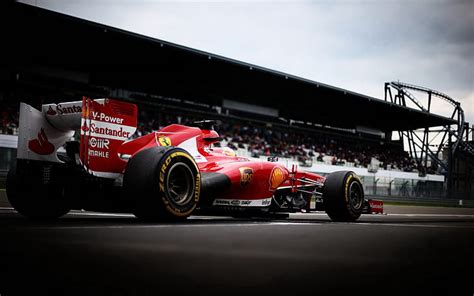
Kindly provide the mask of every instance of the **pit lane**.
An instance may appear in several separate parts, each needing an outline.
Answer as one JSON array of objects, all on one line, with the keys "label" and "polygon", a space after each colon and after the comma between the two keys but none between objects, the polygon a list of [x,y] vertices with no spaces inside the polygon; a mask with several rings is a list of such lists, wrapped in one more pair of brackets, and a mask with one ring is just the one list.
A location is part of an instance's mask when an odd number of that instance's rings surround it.
[{"label": "pit lane", "polygon": [[0,295],[16,295],[33,288],[36,295],[145,295],[172,294],[210,295],[237,294],[292,295],[305,292],[322,295],[346,294],[361,291],[365,294],[446,294],[455,295],[462,292],[472,296],[474,277],[474,214],[471,209],[452,212],[443,208],[415,209],[399,207],[387,207],[388,215],[365,215],[356,223],[331,223],[324,213],[308,214],[291,214],[291,219],[269,220],[234,219],[229,217],[196,216],[183,223],[141,223],[129,214],[110,214],[75,211],[56,222],[33,222],[22,218],[13,209],[2,207],[0,214]]}]

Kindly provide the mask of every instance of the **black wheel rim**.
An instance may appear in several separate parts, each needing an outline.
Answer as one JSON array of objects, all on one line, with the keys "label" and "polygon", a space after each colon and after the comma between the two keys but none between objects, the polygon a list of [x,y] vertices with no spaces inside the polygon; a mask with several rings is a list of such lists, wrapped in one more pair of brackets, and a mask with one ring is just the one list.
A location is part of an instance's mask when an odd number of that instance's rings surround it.
[{"label": "black wheel rim", "polygon": [[188,203],[193,197],[194,193],[194,188],[193,184],[194,179],[193,174],[190,168],[187,164],[179,162],[181,163],[175,163],[170,169],[167,178],[166,183],[167,187],[167,194],[171,202],[177,205],[184,205]]},{"label": "black wheel rim", "polygon": [[349,191],[349,201],[352,208],[358,210],[362,207],[363,199],[363,195],[361,185],[357,182],[353,182],[350,184]]}]

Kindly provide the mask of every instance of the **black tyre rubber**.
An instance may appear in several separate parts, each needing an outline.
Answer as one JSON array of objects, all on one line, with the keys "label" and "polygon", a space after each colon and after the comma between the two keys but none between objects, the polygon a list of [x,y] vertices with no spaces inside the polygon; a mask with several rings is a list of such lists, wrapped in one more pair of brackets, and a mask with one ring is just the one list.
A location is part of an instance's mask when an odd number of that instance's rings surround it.
[{"label": "black tyre rubber", "polygon": [[363,186],[357,175],[353,172],[349,171],[340,171],[329,174],[326,178],[323,189],[323,201],[325,210],[329,217],[334,221],[347,222],[356,221],[362,213],[364,205],[364,197]]},{"label": "black tyre rubber", "polygon": [[32,219],[55,219],[64,215],[70,211],[70,202],[66,195],[66,186],[61,177],[63,174],[53,166],[48,168],[48,182],[41,176],[43,167],[35,165],[27,166],[23,165],[21,170],[17,170],[17,166],[15,163],[8,172],[6,183],[6,191],[8,199],[13,208],[21,214]]},{"label": "black tyre rubber", "polygon": [[192,156],[187,152],[179,147],[154,147],[141,151],[135,155],[129,160],[124,177],[124,187],[128,195],[134,198],[133,214],[137,217],[144,220],[181,220],[187,218],[194,210],[199,202],[201,187],[201,176],[198,168]]}]

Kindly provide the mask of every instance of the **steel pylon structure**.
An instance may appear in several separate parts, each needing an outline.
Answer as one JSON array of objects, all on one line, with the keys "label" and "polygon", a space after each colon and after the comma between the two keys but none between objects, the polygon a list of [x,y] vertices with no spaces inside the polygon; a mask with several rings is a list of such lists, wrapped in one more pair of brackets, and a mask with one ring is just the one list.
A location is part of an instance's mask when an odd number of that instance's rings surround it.
[{"label": "steel pylon structure", "polygon": [[[465,122],[464,112],[460,103],[443,93],[435,90],[406,83],[398,82],[385,82],[385,101],[407,107],[407,103],[411,103],[411,106],[423,112],[431,113],[433,100],[442,100],[448,103],[451,107],[450,114],[454,124],[433,128],[427,127],[417,130],[399,131],[399,138],[408,143],[408,149],[411,156],[417,163],[420,174],[425,174],[428,170],[428,163],[431,162],[431,166],[438,168],[438,172],[445,174],[447,178],[448,190],[452,181],[452,161],[458,151],[461,150],[474,156],[474,147],[468,143],[468,138],[469,124]],[[421,100],[413,94],[413,91],[420,93],[425,96],[426,100]],[[448,149],[447,158],[442,156],[443,149]]]}]

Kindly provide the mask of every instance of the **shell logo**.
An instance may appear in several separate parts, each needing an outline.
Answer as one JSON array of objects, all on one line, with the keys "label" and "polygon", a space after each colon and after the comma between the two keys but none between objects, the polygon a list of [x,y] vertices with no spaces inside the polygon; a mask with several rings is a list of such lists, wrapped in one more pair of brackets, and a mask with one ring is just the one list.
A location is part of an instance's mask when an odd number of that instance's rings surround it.
[{"label": "shell logo", "polygon": [[82,118],[88,118],[89,116],[89,112],[90,112],[89,108],[89,104],[92,104],[89,101],[89,99],[85,98],[83,99]]},{"label": "shell logo", "polygon": [[274,190],[278,188],[285,180],[285,174],[281,168],[277,166],[275,166],[272,171],[270,175],[269,183],[270,185],[270,190]]},{"label": "shell logo", "polygon": [[163,146],[171,146],[172,144],[171,139],[169,137],[163,136],[157,136],[157,139],[160,145]]}]

